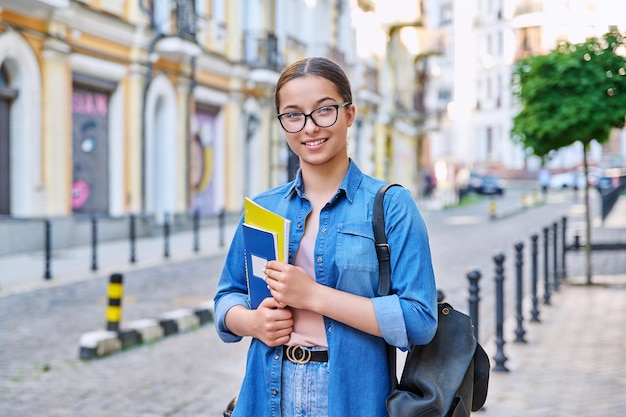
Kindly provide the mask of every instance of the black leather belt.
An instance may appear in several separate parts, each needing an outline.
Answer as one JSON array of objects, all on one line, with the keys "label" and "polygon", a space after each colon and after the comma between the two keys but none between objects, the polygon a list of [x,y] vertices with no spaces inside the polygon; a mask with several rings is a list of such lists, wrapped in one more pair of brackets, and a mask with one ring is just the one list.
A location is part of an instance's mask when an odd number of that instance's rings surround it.
[{"label": "black leather belt", "polygon": [[298,364],[305,364],[311,361],[318,362],[328,362],[328,350],[309,350],[298,345],[292,346],[288,346],[284,345],[283,348],[283,358],[287,359],[292,362]]}]

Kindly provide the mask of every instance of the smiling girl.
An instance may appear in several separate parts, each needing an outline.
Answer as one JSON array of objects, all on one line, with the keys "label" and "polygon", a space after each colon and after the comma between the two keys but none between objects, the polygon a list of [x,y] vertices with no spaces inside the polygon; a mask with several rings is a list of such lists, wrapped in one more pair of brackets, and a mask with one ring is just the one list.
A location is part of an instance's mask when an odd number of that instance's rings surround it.
[{"label": "smiling girl", "polygon": [[378,286],[378,262],[375,250],[372,225],[372,210],[375,194],[385,182],[363,174],[347,154],[347,130],[355,121],[356,111],[348,78],[339,66],[326,58],[316,57],[293,62],[280,76],[274,93],[277,116],[289,146],[299,158],[300,168],[295,180],[262,193],[254,198],[257,203],[291,220],[288,262],[268,261],[265,268],[266,280],[272,296],[264,300],[256,310],[248,305],[242,229],[240,224],[233,238],[215,296],[215,323],[220,337],[227,342],[237,342],[247,335],[252,338],[248,354],[246,372],[233,416],[366,417],[387,417],[385,400],[390,391],[386,343],[405,349],[411,344],[425,344],[431,340],[436,330],[436,291],[426,227],[411,194],[403,187],[393,187],[387,192],[384,203],[387,238],[391,249],[392,288],[389,296],[376,297]]}]

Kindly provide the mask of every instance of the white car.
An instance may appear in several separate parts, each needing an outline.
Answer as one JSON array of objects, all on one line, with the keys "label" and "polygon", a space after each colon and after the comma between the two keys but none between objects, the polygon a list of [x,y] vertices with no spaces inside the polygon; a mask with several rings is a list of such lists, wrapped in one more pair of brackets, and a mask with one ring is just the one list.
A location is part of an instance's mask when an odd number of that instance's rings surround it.
[{"label": "white car", "polygon": [[[583,168],[579,168],[574,171],[559,173],[551,175],[549,183],[549,187],[556,190],[567,189],[584,189],[586,182]],[[590,185],[595,186],[602,175],[602,170],[594,167],[590,167],[588,175]]]}]

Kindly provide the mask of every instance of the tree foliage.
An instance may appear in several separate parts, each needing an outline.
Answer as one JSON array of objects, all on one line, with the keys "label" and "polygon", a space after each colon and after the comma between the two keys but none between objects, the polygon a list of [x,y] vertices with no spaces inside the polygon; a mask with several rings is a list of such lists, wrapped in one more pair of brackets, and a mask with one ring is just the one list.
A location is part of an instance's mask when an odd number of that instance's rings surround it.
[{"label": "tree foliage", "polygon": [[551,152],[570,145],[578,141],[587,149],[592,139],[602,143],[608,140],[611,128],[623,128],[626,114],[626,39],[615,29],[598,38],[589,38],[586,42],[577,44],[563,43],[545,55],[529,56],[518,61],[514,67],[512,81],[514,95],[519,99],[521,110],[514,119],[512,136],[536,156],[544,157]]}]

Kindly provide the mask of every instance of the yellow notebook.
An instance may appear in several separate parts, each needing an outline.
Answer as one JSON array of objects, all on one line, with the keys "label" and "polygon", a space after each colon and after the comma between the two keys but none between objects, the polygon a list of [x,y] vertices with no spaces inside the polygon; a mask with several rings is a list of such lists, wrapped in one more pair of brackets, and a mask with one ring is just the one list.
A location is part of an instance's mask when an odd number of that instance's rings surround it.
[{"label": "yellow notebook", "polygon": [[244,223],[253,226],[275,234],[277,238],[278,254],[277,260],[284,262],[288,262],[290,220],[283,217],[263,207],[247,197],[244,198]]}]

